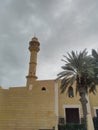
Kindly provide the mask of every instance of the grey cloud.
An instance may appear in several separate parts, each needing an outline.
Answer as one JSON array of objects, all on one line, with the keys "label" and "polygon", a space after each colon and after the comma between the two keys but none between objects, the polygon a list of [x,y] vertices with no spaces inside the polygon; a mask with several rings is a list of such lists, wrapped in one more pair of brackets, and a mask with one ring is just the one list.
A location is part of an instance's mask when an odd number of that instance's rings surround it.
[{"label": "grey cloud", "polygon": [[98,25],[97,27],[98,19],[98,7],[97,9],[98,2],[97,0],[93,1],[93,0],[65,0],[60,1],[58,0],[21,0],[8,0],[2,1],[0,0],[0,18],[1,16],[0,23],[0,78],[0,84],[7,87],[12,85],[17,86],[22,85],[20,84],[25,84],[26,80],[25,77],[28,73],[29,61],[29,57],[28,44],[35,32],[38,37],[41,43],[41,49],[38,56],[38,61],[37,72],[39,79],[55,78],[60,69],[61,63],[60,59],[61,59],[63,54],[66,54],[67,51],[74,50],[80,50],[86,48],[90,50],[95,47],[96,49],[98,38],[97,39],[98,31]]}]

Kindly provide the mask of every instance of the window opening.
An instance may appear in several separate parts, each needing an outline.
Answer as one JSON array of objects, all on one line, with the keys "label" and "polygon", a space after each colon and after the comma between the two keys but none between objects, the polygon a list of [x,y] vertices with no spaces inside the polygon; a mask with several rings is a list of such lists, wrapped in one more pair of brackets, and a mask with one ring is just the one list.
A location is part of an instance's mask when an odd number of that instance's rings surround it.
[{"label": "window opening", "polygon": [[44,87],[43,86],[41,90],[43,91],[46,91],[46,88]]},{"label": "window opening", "polygon": [[72,89],[71,85],[68,89],[68,95],[70,98],[74,97],[73,87]]}]

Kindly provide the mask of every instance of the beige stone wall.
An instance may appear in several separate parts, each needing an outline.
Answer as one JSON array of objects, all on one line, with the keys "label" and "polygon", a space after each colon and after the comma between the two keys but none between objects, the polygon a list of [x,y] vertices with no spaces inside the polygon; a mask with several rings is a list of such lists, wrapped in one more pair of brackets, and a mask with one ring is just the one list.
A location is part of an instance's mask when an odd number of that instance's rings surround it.
[{"label": "beige stone wall", "polygon": [[[25,87],[21,87],[11,88],[9,90],[5,90],[1,88],[0,89],[0,130],[29,130],[48,129],[52,129],[53,126],[56,126],[57,121],[56,118],[57,118],[55,105],[55,101],[57,101],[55,98],[55,81],[53,80],[45,80],[41,81],[38,81],[33,84],[31,90]],[[69,98],[67,92],[67,91],[62,94],[60,92],[60,82],[58,82],[58,90],[59,88],[58,95],[58,118],[61,117],[65,117],[65,115],[64,110],[66,106],[70,106],[71,107],[75,106],[79,106],[80,116],[81,118],[82,112],[81,105],[79,101],[79,94],[75,95],[75,87],[74,90],[74,98]],[[90,94],[90,98],[91,110],[93,117],[94,115],[94,107],[97,107],[98,105],[98,95],[96,92],[96,95]],[[46,90],[42,91],[43,86],[44,88],[45,86]]]},{"label": "beige stone wall", "polygon": [[66,118],[65,112],[65,108],[69,108],[67,107],[71,108],[72,106],[72,108],[76,107],[79,108],[80,119],[83,115],[80,102],[79,99],[80,98],[78,92],[76,95],[76,91],[74,85],[73,87],[74,93],[74,97],[70,98],[68,96],[68,89],[65,89],[67,90],[63,93],[61,93],[60,88],[60,81],[59,84],[59,117]]},{"label": "beige stone wall", "polygon": [[6,130],[4,129],[8,128],[9,114],[7,113],[9,113],[7,108],[9,107],[8,100],[8,93],[7,92],[9,91],[5,90],[2,90],[4,89],[0,88],[0,128],[3,130],[3,129]]},{"label": "beige stone wall", "polygon": [[[5,95],[2,95],[0,99],[0,130],[30,130],[47,129],[51,129],[54,125],[55,127],[55,115],[54,96],[54,81],[38,81],[38,82],[34,84],[32,90],[28,90],[26,87],[16,88],[11,88],[5,92],[2,90],[0,94],[5,93],[7,94],[5,98]],[[42,87],[46,87],[46,91],[42,91]]]}]

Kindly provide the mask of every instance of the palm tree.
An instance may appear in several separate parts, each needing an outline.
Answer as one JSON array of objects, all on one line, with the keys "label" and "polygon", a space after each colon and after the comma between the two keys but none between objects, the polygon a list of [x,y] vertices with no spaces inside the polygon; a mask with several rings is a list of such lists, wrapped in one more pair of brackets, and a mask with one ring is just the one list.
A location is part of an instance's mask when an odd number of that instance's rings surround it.
[{"label": "palm tree", "polygon": [[82,105],[84,120],[85,125],[86,125],[87,109],[87,104],[86,106],[87,102],[86,95],[88,92],[91,92],[95,93],[96,89],[95,77],[94,70],[94,60],[90,55],[89,56],[87,51],[86,49],[81,52],[78,53],[76,50],[76,52],[72,51],[71,53],[66,53],[69,55],[67,56],[64,55],[65,61],[64,59],[62,60],[66,63],[64,64],[66,65],[62,66],[63,71],[58,74],[58,78],[56,79],[61,79],[61,92],[63,93],[66,89],[67,87],[72,86],[76,81],[76,92],[79,92],[81,105]]}]

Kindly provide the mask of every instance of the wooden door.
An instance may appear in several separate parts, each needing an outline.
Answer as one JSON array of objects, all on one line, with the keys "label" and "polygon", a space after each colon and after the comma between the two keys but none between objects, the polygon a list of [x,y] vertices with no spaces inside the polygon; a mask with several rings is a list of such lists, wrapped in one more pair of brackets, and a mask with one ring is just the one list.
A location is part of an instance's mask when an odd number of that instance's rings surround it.
[{"label": "wooden door", "polygon": [[79,108],[65,108],[66,119],[66,123],[79,123]]}]

